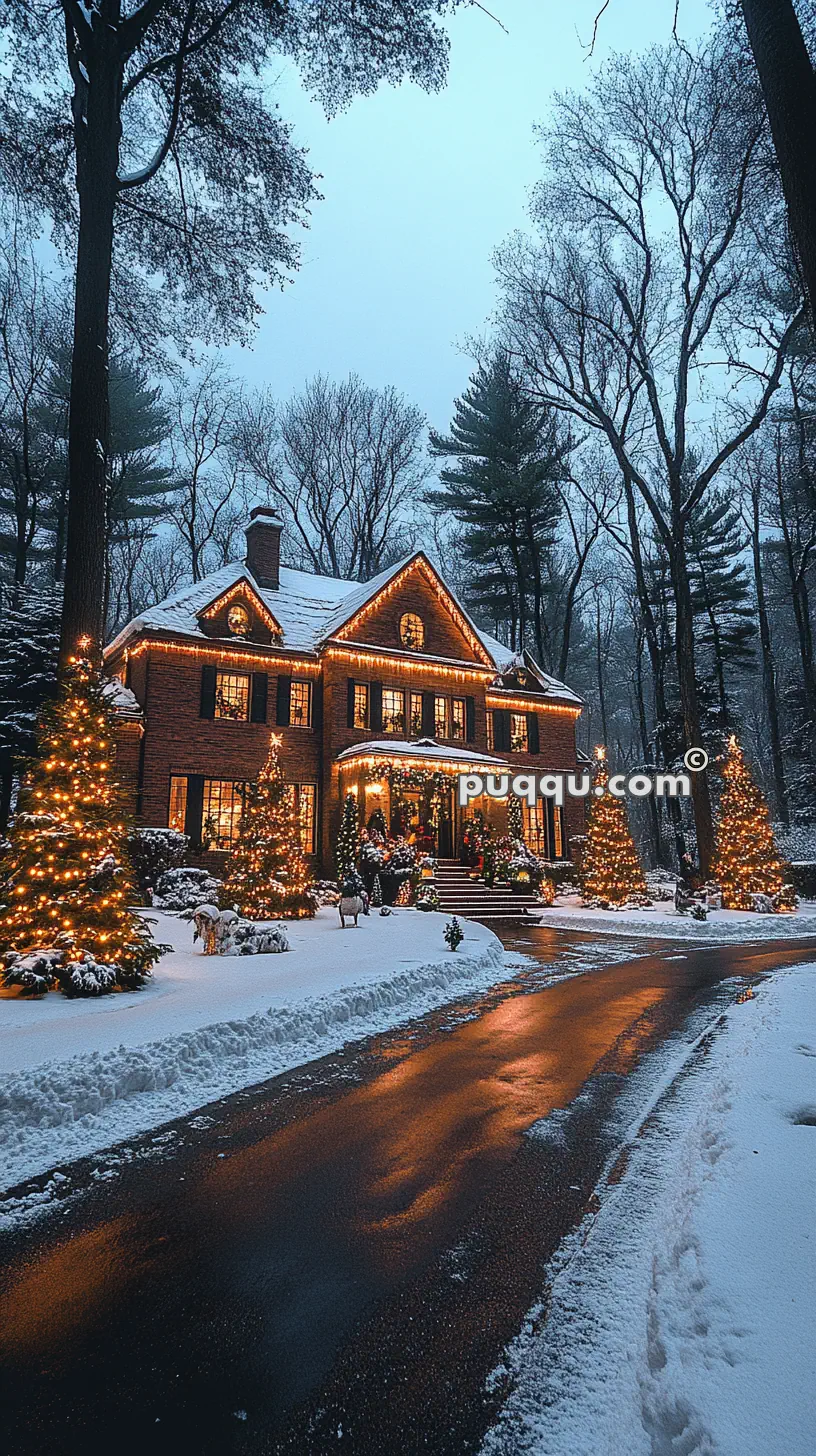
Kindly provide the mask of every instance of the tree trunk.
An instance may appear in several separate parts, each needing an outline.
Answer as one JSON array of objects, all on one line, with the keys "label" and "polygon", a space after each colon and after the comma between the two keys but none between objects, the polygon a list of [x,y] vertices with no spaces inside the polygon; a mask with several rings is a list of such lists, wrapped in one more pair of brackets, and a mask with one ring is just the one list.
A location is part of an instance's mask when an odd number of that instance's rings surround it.
[{"label": "tree trunk", "polygon": [[[680,699],[683,717],[684,743],[686,750],[702,746],[702,738],[695,664],[693,607],[682,530],[678,522],[674,537],[670,563],[675,598],[675,643]],[[714,847],[712,812],[707,774],[703,771],[690,774],[699,864],[702,873],[706,878],[710,871]]]},{"label": "tree trunk", "polygon": [[104,623],[106,495],[109,422],[108,334],[114,211],[116,203],[120,129],[121,73],[117,34],[105,14],[96,14],[94,24],[95,52],[88,82],[87,125],[77,118],[77,185],[79,197],[79,228],[75,290],[74,333],[69,406],[69,484],[64,601],[60,650],[61,666],[75,650],[79,639],[87,635],[101,651]]},{"label": "tree trunk", "polygon": [[813,321],[816,306],[816,131],[816,78],[792,0],[741,0],[743,15],[761,86],[778,162],[795,252]]},{"label": "tree trunk", "polygon": [[[634,683],[639,728],[644,766],[650,766],[655,762],[649,735],[643,684],[642,654],[643,646],[643,631],[642,626],[636,644]],[[647,801],[655,865],[664,865],[664,856],[658,802],[654,794],[650,794]]]},{"label": "tree trunk", "polygon": [[[634,496],[630,480],[625,480],[627,515],[631,554],[635,576],[636,589],[652,675],[655,723],[655,745],[658,767],[667,768],[671,759],[667,738],[668,714],[662,653],[655,619],[651,604],[640,542],[640,535]],[[668,811],[679,865],[687,848],[683,825],[681,804],[677,798],[670,796],[663,801]]]},{"label": "tree trunk", "polygon": [[604,681],[602,643],[600,600],[599,597],[596,601],[596,663],[599,703],[601,715],[602,740],[605,746],[607,745],[607,728],[606,705]]},{"label": "tree trunk", "polygon": [[777,814],[785,827],[789,826],[789,813],[777,702],[775,664],[773,653],[761,555],[759,491],[757,487],[752,494],[751,542],[757,604],[763,675],[763,685],[770,741]]}]

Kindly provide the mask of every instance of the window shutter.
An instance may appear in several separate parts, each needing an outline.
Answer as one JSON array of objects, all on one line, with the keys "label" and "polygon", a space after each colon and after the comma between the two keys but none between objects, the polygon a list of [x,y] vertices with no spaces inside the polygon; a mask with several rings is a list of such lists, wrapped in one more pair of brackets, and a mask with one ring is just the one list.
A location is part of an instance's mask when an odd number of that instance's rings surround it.
[{"label": "window shutter", "polygon": [[200,717],[213,719],[215,715],[216,675],[216,666],[209,664],[202,666],[200,702]]},{"label": "window shutter", "polygon": [[540,750],[538,718],[536,712],[527,712],[527,724],[528,748],[529,754],[538,754]]},{"label": "window shutter", "polygon": [[277,680],[276,719],[277,726],[288,726],[290,722],[290,699],[291,679],[289,675],[279,674]]},{"label": "window shutter", "polygon": [[370,727],[373,732],[382,732],[382,683],[374,681],[370,683],[369,696],[369,705]]},{"label": "window shutter", "polygon": [[355,698],[355,680],[349,676],[347,683],[347,727],[352,729],[355,725],[354,720]]},{"label": "window shutter", "polygon": [[252,679],[250,713],[250,722],[265,723],[267,719],[268,678],[266,672],[252,672]]},{"label": "window shutter", "polygon": [[435,693],[428,691],[422,691],[422,736],[427,737],[435,737]]},{"label": "window shutter", "polygon": [[184,833],[189,837],[191,847],[196,849],[200,847],[202,834],[204,775],[188,775],[187,780],[187,792]]},{"label": "window shutter", "polygon": [[322,729],[323,711],[323,684],[322,678],[313,681],[311,687],[311,724],[312,728],[318,730]]},{"label": "window shutter", "polygon": [[494,750],[506,752],[510,750],[510,709],[494,709],[493,714],[494,738]]},{"label": "window shutter", "polygon": [[469,743],[475,741],[475,700],[473,696],[467,696],[465,700],[466,710],[466,739]]}]

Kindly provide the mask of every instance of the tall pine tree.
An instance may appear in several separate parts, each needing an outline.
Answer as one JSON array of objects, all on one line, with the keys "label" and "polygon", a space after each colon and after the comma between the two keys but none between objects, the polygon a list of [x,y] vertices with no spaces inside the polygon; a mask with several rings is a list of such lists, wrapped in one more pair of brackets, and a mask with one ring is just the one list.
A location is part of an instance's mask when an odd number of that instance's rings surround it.
[{"label": "tall pine tree", "polygon": [[442,468],[439,477],[444,489],[429,491],[427,500],[436,511],[451,513],[464,528],[462,550],[473,571],[470,600],[478,615],[494,621],[499,614],[513,624],[514,647],[530,647],[543,664],[549,662],[547,607],[552,581],[551,554],[562,513],[562,502],[557,486],[566,479],[566,459],[573,446],[556,416],[527,398],[507,356],[499,351],[488,364],[479,366],[463,396],[456,401],[454,422],[447,437],[431,431],[431,451],[439,457],[458,457],[458,466]]},{"label": "tall pine tree", "polygon": [[310,877],[302,847],[299,817],[292,788],[284,779],[279,758],[280,738],[272,734],[266,762],[257,779],[246,786],[238,840],[230,855],[229,869],[223,892],[224,901],[250,920],[312,917],[315,912],[315,903],[307,888]]},{"label": "tall pine tree", "polygon": [[0,944],[6,955],[5,983],[40,993],[56,981],[67,995],[98,995],[118,988],[135,989],[144,982],[162,949],[154,944],[144,922],[130,907],[136,897],[126,850],[127,823],[121,809],[121,792],[114,773],[115,725],[103,678],[87,656],[72,657],[56,702],[44,710],[38,741],[39,756],[23,785],[7,852],[0,866]]},{"label": "tall pine tree", "polygon": [[0,610],[0,834],[7,830],[14,785],[25,761],[33,758],[37,750],[37,725],[41,709],[55,693],[60,624],[61,596],[56,588],[25,587],[17,592],[6,590]]}]

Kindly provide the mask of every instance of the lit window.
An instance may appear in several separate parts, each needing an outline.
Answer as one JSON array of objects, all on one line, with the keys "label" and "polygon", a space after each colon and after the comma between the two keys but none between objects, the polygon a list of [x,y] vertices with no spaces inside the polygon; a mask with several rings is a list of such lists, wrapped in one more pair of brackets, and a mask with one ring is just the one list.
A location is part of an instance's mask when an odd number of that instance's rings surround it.
[{"label": "lit window", "polygon": [[311,722],[311,682],[292,679],[290,687],[290,726],[309,727]]},{"label": "lit window", "polygon": [[527,714],[523,713],[510,713],[510,749],[514,752],[528,752]]},{"label": "lit window", "polygon": [[405,725],[404,702],[404,695],[401,690],[385,688],[382,693],[382,727],[385,732],[404,732]]},{"label": "lit window", "polygon": [[421,693],[411,692],[410,697],[410,732],[412,736],[421,736],[423,729],[423,699]]},{"label": "lit window", "polygon": [[416,613],[406,612],[400,617],[399,629],[400,639],[403,645],[410,650],[418,650],[423,647],[425,639],[424,623]]},{"label": "lit window", "polygon": [[220,672],[216,673],[215,717],[236,721],[248,720],[250,693],[250,678],[248,674]]},{"label": "lit window", "polygon": [[457,740],[464,741],[466,729],[466,707],[464,699],[454,698],[451,705],[452,712],[451,719],[451,730],[450,735],[452,739]]},{"label": "lit window", "polygon": [[565,853],[564,812],[563,807],[559,806],[554,806],[554,833],[553,858],[563,858]]},{"label": "lit window", "polygon": [[488,751],[494,751],[494,720],[492,711],[487,711],[486,716],[486,738]]},{"label": "lit window", "polygon": [[448,736],[448,722],[447,699],[443,696],[435,696],[435,736],[438,738],[444,738]]},{"label": "lit window", "polygon": [[251,629],[251,621],[249,613],[246,608],[238,603],[229,608],[227,621],[229,630],[235,636],[247,636]]},{"label": "lit window", "polygon": [[354,687],[354,711],[353,722],[355,728],[367,728],[369,723],[369,689],[368,684],[356,683]]},{"label": "lit window", "polygon": [[170,789],[168,823],[169,828],[183,832],[185,828],[187,796],[187,778],[173,776],[170,780]]},{"label": "lit window", "polygon": [[548,854],[546,818],[546,806],[544,800],[537,799],[533,805],[523,802],[522,807],[524,823],[524,838],[529,849],[534,853],[546,858]]},{"label": "lit window", "polygon": [[299,786],[298,795],[298,807],[300,823],[302,848],[306,854],[315,854],[316,802],[316,794],[317,790],[315,784],[304,784]]},{"label": "lit window", "polygon": [[212,850],[225,850],[230,848],[238,838],[243,802],[244,785],[240,782],[213,780],[205,780],[203,787],[202,842],[205,848]]}]

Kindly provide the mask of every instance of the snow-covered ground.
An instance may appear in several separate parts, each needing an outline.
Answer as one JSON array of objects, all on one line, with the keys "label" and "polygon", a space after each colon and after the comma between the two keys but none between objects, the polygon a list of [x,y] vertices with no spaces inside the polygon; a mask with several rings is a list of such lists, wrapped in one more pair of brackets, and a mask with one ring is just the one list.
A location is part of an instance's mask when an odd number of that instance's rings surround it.
[{"label": "snow-covered ground", "polygon": [[541,909],[541,924],[571,930],[602,930],[605,934],[650,935],[692,940],[699,939],[727,942],[769,939],[789,939],[816,935],[816,902],[806,901],[793,913],[768,914],[724,910],[710,912],[706,921],[695,921],[688,915],[679,915],[671,901],[656,901],[653,909],[604,910],[582,907],[579,895],[557,896],[554,906]]},{"label": "snow-covered ground", "polygon": [[0,1186],[7,1188],[24,1179],[180,1115],[232,1091],[328,1053],[346,1042],[383,1030],[500,980],[510,967],[498,937],[482,925],[464,921],[465,939],[456,953],[449,952],[442,937],[446,916],[407,909],[360,919],[359,928],[339,929],[337,909],[325,908],[313,920],[286,924],[292,948],[288,953],[238,957],[205,956],[192,945],[192,926],[178,918],[151,910],[155,938],[175,947],[157,966],[152,982],[138,993],[122,993],[93,1000],[67,1000],[56,992],[37,1002],[0,997]]},{"label": "snow-covered ground", "polygon": [[548,1315],[536,1309],[494,1379],[516,1378],[515,1388],[483,1446],[484,1456],[746,1456],[809,1456],[814,1449],[816,1408],[816,965],[784,971],[727,1012],[719,1030],[632,1138],[628,1166],[621,1181],[600,1188],[600,1211],[566,1242],[553,1266]]}]

